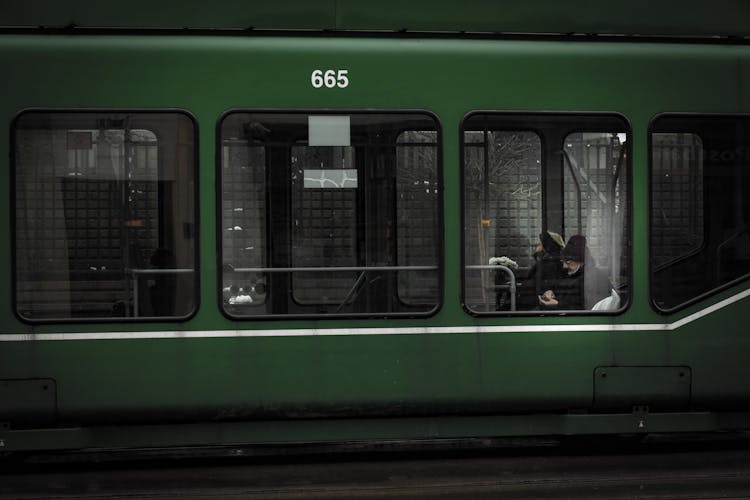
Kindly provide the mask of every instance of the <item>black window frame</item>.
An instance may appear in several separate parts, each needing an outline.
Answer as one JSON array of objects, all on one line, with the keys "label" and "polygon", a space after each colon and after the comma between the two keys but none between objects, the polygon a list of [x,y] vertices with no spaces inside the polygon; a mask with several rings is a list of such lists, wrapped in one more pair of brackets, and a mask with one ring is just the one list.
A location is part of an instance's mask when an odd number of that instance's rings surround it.
[{"label": "black window frame", "polygon": [[[31,325],[56,324],[126,324],[149,323],[183,323],[195,318],[201,307],[200,228],[200,132],[199,123],[195,115],[190,110],[179,108],[126,108],[122,107],[92,108],[63,108],[29,107],[16,112],[9,127],[10,141],[9,179],[11,188],[10,204],[11,260],[11,305],[14,315],[20,322]],[[48,114],[63,115],[86,114],[108,114],[119,114],[160,115],[169,114],[182,115],[188,119],[192,126],[193,134],[192,156],[193,160],[193,222],[192,231],[194,263],[194,272],[193,307],[189,313],[179,316],[156,316],[69,318],[30,318],[19,314],[17,296],[17,239],[16,184],[17,180],[16,169],[16,131],[19,120],[24,116],[30,114]]]},{"label": "black window frame", "polygon": [[[419,318],[428,318],[437,315],[445,305],[445,216],[444,208],[445,186],[445,174],[443,150],[444,144],[443,126],[439,116],[431,110],[418,108],[412,109],[346,108],[337,109],[329,108],[252,108],[238,107],[225,110],[217,119],[215,127],[216,216],[216,297],[218,309],[224,317],[232,321],[244,322],[273,321],[314,320],[320,321],[361,320],[372,319],[377,320]],[[432,120],[435,126],[436,138],[436,152],[437,180],[440,192],[438,197],[436,210],[437,216],[436,227],[439,247],[437,253],[437,289],[436,303],[430,310],[421,312],[381,312],[316,314],[312,313],[266,314],[243,316],[231,314],[224,306],[223,287],[223,244],[222,229],[223,205],[222,191],[223,187],[222,166],[222,124],[227,117],[234,114],[263,114],[328,116],[385,114],[390,115],[421,115]]]},{"label": "black window frame", "polygon": [[[656,302],[655,297],[654,262],[651,257],[654,238],[652,221],[653,199],[653,187],[652,177],[654,173],[653,150],[653,133],[660,133],[655,131],[657,120],[665,118],[683,118],[692,120],[707,119],[745,119],[750,121],[750,113],[725,113],[683,112],[661,112],[653,116],[649,121],[647,132],[647,162],[648,188],[647,192],[648,242],[648,300],[652,310],[664,316],[672,315],[715,296],[750,279],[750,273],[740,276],[669,308],[660,307]],[[703,236],[701,246],[680,257],[680,259],[701,253],[707,247],[706,234],[706,224],[703,228]],[[694,129],[689,132],[697,135],[703,142],[703,137]],[[704,186],[704,212],[706,202]]]},{"label": "black window frame", "polygon": [[[460,206],[460,260],[459,264],[460,280],[459,296],[462,308],[466,314],[478,318],[517,317],[602,316],[618,316],[627,312],[633,304],[633,278],[634,274],[633,239],[633,134],[630,120],[622,113],[611,111],[577,111],[476,109],[468,112],[462,117],[458,131],[459,143],[459,172],[460,190],[459,194]],[[467,130],[466,122],[475,115],[508,116],[520,120],[523,116],[534,117],[556,116],[573,118],[578,117],[614,119],[621,122],[628,139],[625,144],[627,185],[625,192],[627,196],[626,211],[626,221],[623,229],[629,238],[623,242],[622,253],[627,259],[628,267],[624,276],[628,279],[629,292],[624,302],[618,309],[610,311],[577,310],[573,309],[544,311],[540,310],[508,311],[479,311],[469,308],[466,303],[466,225],[465,146],[464,135]],[[541,158],[543,166],[547,160],[547,137],[531,122],[519,127],[504,127],[492,130],[507,131],[529,131],[538,135],[542,147]],[[572,133],[603,132],[599,129],[578,126],[565,130],[561,135],[566,138]],[[547,198],[542,191],[542,219],[546,224]],[[546,171],[541,168],[541,184],[546,187]]]}]

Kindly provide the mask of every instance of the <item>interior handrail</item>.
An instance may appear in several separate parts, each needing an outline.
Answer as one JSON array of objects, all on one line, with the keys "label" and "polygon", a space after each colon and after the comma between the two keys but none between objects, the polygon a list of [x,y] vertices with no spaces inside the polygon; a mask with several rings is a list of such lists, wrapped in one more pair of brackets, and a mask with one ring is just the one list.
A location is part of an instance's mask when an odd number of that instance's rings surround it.
[{"label": "interior handrail", "polygon": [[691,250],[686,254],[673,257],[666,261],[658,265],[654,266],[653,271],[655,274],[669,267],[671,267],[681,262],[689,259],[702,252],[705,248],[705,244]]},{"label": "interior handrail", "polygon": [[143,269],[135,268],[126,268],[125,272],[135,275],[164,274],[182,274],[196,272],[196,269],[190,268],[147,268]]},{"label": "interior handrail", "polygon": [[465,266],[465,269],[470,270],[479,270],[483,271],[496,270],[504,272],[509,278],[510,283],[507,285],[510,293],[511,311],[516,311],[516,280],[515,275],[509,267],[503,265],[493,264],[489,265],[469,265]]},{"label": "interior handrail", "polygon": [[366,275],[367,271],[362,271],[343,300],[339,305],[335,311],[335,313],[340,313],[344,306],[348,303],[354,298],[359,296],[358,290],[361,290],[361,285],[365,280]]},{"label": "interior handrail", "polygon": [[358,272],[381,271],[431,271],[438,270],[438,266],[341,266],[337,267],[270,267],[234,268],[229,269],[234,272],[245,273],[271,273],[294,272]]},{"label": "interior handrail", "polygon": [[733,234],[728,237],[717,246],[716,251],[715,257],[716,263],[716,278],[720,280],[721,272],[721,252],[726,245],[744,235],[750,234],[750,232],[745,224],[742,224]]}]

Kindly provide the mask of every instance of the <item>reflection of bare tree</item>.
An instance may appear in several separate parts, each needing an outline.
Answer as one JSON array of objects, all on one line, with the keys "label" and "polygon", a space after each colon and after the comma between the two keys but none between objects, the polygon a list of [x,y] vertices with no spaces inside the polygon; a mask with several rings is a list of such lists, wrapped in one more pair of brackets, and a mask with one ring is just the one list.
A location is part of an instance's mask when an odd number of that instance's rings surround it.
[{"label": "reflection of bare tree", "polygon": [[[467,132],[465,154],[465,182],[468,230],[477,232],[479,252],[488,252],[493,239],[498,239],[496,246],[516,255],[526,255],[526,243],[506,239],[512,235],[529,235],[538,229],[541,208],[540,141],[538,136],[531,132],[488,132],[482,132]],[[479,255],[480,261],[486,263],[488,255]],[[502,226],[497,225],[499,221],[503,222]]]},{"label": "reflection of bare tree", "polygon": [[[467,264],[487,264],[491,256],[508,255],[523,266],[530,265],[529,239],[538,231],[541,220],[541,172],[540,168],[541,152],[540,138],[534,133],[519,131],[470,131],[465,134],[465,162],[464,167]],[[481,274],[481,287],[483,300],[487,300],[486,292],[488,284],[486,273]]]},{"label": "reflection of bare tree", "polygon": [[398,170],[399,182],[416,186],[421,184],[426,186],[436,184],[437,153],[436,132],[432,131],[404,131],[397,140],[398,165],[407,165],[411,168],[402,168]]},{"label": "reflection of bare tree", "polygon": [[537,197],[541,194],[539,182],[530,183],[520,182],[517,188],[510,193],[510,196],[515,199],[526,200],[531,200]]},{"label": "reflection of bare tree", "polygon": [[[437,223],[439,216],[437,211],[440,189],[437,172],[438,164],[437,134],[433,131],[405,131],[399,135],[396,146],[397,162],[396,174],[397,194],[397,256],[399,265],[421,265],[436,266],[438,262],[438,248],[439,230]],[[398,272],[399,288],[399,296],[402,300],[418,302],[435,296],[438,290],[437,272],[429,271]]]},{"label": "reflection of bare tree", "polygon": [[[507,199],[530,200],[538,198],[541,192],[539,173],[540,157],[540,144],[538,135],[530,132],[496,132],[488,131],[486,143],[483,132],[467,132],[465,175],[467,194],[471,194],[472,199],[484,199],[487,193],[490,201],[503,198]],[[487,181],[488,191],[485,186],[485,177]],[[485,152],[487,152],[487,162],[485,162]]]}]

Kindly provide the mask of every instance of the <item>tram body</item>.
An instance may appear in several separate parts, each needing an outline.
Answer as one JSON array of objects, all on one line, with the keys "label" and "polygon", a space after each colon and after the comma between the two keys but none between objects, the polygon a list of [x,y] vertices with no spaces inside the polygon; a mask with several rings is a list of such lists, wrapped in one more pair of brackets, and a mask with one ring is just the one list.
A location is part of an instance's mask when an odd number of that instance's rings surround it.
[{"label": "tram body", "polygon": [[[618,36],[517,36],[445,32],[382,32],[369,29],[258,31],[108,27],[28,26],[8,13],[0,39],[0,62],[7,72],[0,95],[0,174],[4,204],[0,226],[0,451],[404,439],[741,430],[750,428],[750,337],[744,324],[750,303],[750,108],[750,46],[744,32],[725,39]],[[609,283],[596,308],[544,309],[531,273],[533,248],[542,231],[583,235]]]}]

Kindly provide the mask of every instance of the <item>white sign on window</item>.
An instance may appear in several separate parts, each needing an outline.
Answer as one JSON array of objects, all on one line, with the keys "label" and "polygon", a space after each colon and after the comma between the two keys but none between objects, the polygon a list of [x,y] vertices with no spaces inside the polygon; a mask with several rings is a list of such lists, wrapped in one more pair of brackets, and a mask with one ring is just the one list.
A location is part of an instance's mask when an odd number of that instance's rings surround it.
[{"label": "white sign on window", "polygon": [[304,188],[330,189],[357,188],[358,184],[357,169],[306,169],[304,172]]}]

